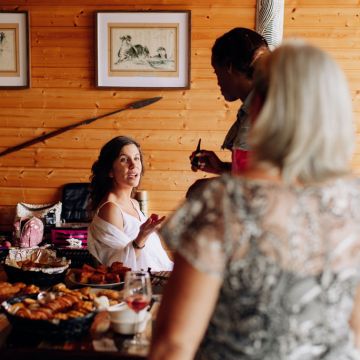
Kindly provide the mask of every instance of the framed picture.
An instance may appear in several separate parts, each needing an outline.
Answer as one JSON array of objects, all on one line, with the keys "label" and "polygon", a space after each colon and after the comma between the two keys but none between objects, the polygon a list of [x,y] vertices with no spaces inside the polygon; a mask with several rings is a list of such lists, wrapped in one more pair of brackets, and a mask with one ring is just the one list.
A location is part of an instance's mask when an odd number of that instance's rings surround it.
[{"label": "framed picture", "polygon": [[21,88],[26,88],[30,87],[30,71],[29,48],[29,21],[28,12],[24,11],[14,12],[0,11],[0,88],[16,89]]},{"label": "framed picture", "polygon": [[134,89],[153,88],[162,89],[166,88],[177,89],[188,89],[190,85],[190,39],[191,15],[190,11],[148,11],[144,12],[134,11],[108,11],[104,12],[96,12],[96,86],[100,88],[129,88]]}]

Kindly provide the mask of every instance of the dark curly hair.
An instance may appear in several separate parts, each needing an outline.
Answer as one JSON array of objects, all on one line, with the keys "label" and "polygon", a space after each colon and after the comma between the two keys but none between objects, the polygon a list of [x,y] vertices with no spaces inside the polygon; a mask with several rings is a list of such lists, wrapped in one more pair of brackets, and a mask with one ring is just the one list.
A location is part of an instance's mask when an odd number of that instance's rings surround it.
[{"label": "dark curly hair", "polygon": [[93,211],[98,207],[101,201],[110,190],[112,186],[112,178],[108,177],[113,165],[114,161],[118,158],[121,150],[124,146],[133,144],[137,147],[140,153],[141,164],[143,165],[143,156],[140,146],[136,141],[129,137],[123,136],[118,136],[109,141],[103,146],[97,159],[92,166],[92,174],[90,177],[90,207]]},{"label": "dark curly hair", "polygon": [[237,27],[217,38],[212,48],[212,63],[217,66],[224,67],[232,66],[240,72],[245,74],[250,79],[252,79],[254,70],[254,61],[259,50],[261,49],[268,50],[268,44],[265,38],[253,30]]}]

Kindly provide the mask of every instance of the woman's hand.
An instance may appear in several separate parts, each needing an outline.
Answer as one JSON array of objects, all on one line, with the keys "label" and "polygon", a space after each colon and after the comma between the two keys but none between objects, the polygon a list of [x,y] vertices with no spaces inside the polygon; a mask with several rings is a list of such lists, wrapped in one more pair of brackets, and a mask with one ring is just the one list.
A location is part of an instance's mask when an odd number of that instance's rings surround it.
[{"label": "woman's hand", "polygon": [[212,151],[202,150],[199,152],[194,151],[190,156],[190,159],[192,166],[193,171],[201,170],[205,172],[216,174],[220,174],[226,171],[228,167],[225,162],[221,161],[217,155]]},{"label": "woman's hand", "polygon": [[144,246],[148,237],[152,232],[157,231],[160,227],[166,216],[160,217],[156,214],[151,214],[151,216],[140,226],[140,230],[138,235],[136,239],[135,238],[136,245],[140,248]]}]

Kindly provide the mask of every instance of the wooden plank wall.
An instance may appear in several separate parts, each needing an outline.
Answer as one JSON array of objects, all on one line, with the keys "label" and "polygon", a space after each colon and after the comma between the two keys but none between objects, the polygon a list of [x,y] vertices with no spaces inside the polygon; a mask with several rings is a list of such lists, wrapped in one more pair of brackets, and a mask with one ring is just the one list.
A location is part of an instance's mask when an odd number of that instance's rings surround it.
[{"label": "wooden plank wall", "polygon": [[[188,157],[200,136],[204,147],[218,151],[225,133],[234,119],[239,103],[226,103],[219,92],[214,74],[210,65],[211,46],[217,37],[234,26],[254,27],[256,0],[176,0],[139,0],[135,1],[123,0],[81,0],[74,2],[63,0],[52,1],[38,0],[1,0],[0,10],[28,10],[30,15],[32,87],[25,90],[0,90],[0,151],[14,145],[60,127],[117,109],[133,101],[154,96],[163,96],[161,101],[145,109],[121,113],[62,135],[0,159],[0,230],[8,229],[12,221],[14,206],[17,202],[42,203],[60,200],[62,184],[73,182],[86,182],[89,178],[91,165],[96,158],[100,147],[112,137],[122,134],[130,135],[140,141],[145,154],[146,173],[140,187],[149,191],[150,211],[168,215],[182,200],[186,190],[193,181],[206,175],[190,171]],[[191,55],[191,90],[172,90],[126,91],[121,89],[101,90],[95,88],[94,33],[94,12],[103,10],[192,10]],[[353,96],[356,118],[359,122],[360,104],[360,0],[290,0],[286,2],[284,37],[300,36],[330,51],[339,61],[348,75]],[[360,171],[360,155],[358,150],[354,160],[354,168]],[[222,159],[229,159],[228,152],[219,152]]]}]

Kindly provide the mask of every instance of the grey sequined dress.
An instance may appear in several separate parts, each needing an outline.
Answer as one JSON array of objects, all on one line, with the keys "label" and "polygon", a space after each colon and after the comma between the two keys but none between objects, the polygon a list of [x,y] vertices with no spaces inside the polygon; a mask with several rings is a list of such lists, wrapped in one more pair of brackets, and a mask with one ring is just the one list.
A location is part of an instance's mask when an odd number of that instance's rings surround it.
[{"label": "grey sequined dress", "polygon": [[210,182],[209,186],[196,198],[184,203],[162,228],[162,236],[172,248],[177,250],[196,270],[221,277],[223,281],[217,303],[208,328],[197,354],[197,359],[215,360],[311,360],[315,359],[340,360],[360,359],[359,354],[353,344],[353,334],[349,325],[349,320],[353,305],[355,291],[360,279],[360,181],[352,178],[344,178],[317,185],[302,187],[285,186],[266,180],[252,180],[224,176]]}]

